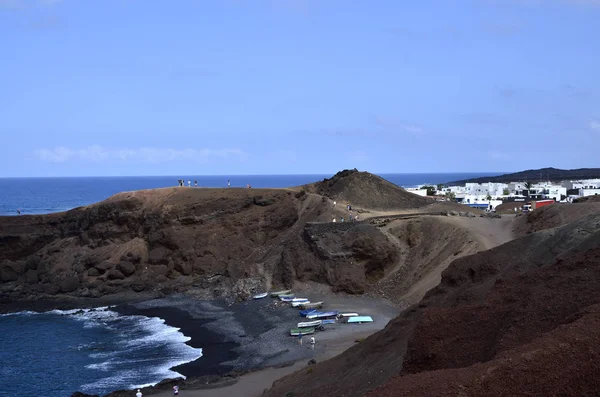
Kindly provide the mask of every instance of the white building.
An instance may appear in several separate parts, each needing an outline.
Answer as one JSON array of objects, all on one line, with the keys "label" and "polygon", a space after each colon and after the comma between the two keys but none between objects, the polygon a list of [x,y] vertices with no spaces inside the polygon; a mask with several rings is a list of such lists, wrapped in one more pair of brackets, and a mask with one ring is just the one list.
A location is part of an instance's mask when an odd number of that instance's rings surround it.
[{"label": "white building", "polygon": [[600,195],[600,188],[596,188],[594,189],[580,189],[580,197],[585,197],[589,196]]},{"label": "white building", "polygon": [[413,188],[406,188],[405,190],[411,193],[416,194],[420,196],[426,197],[427,195],[427,189]]}]

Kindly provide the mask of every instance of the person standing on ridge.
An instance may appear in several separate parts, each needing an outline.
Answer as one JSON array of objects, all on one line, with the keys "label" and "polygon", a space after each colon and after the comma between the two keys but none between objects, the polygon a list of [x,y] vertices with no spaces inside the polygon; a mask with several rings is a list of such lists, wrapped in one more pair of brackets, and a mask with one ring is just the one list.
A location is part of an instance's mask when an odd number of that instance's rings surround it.
[{"label": "person standing on ridge", "polygon": [[188,187],[191,187],[191,180],[188,180]]},{"label": "person standing on ridge", "polygon": [[174,387],[173,385],[173,390],[174,396],[178,396],[179,394],[179,388],[176,384]]},{"label": "person standing on ridge", "polygon": [[197,187],[198,185],[197,180],[194,181],[194,186]]},{"label": "person standing on ridge", "polygon": [[230,181],[231,180],[228,180],[227,183],[227,187],[230,188],[230,184],[231,186]]},{"label": "person standing on ridge", "polygon": [[137,389],[136,397],[141,397],[143,396],[140,390],[141,389]]}]

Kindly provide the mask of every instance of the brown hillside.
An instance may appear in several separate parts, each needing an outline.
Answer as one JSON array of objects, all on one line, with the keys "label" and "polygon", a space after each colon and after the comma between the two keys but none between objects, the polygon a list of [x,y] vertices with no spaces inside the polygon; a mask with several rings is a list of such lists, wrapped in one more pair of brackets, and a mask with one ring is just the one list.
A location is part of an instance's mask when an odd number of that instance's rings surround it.
[{"label": "brown hillside", "polygon": [[579,220],[588,216],[600,213],[600,202],[583,202],[585,203],[565,204],[558,203],[542,207],[526,214],[519,215],[515,221],[513,230],[516,236],[520,236],[537,231],[544,230],[565,225],[572,222]]},{"label": "brown hillside", "polygon": [[433,200],[410,193],[398,186],[380,177],[366,172],[361,172],[354,169],[352,170],[345,170],[337,173],[333,177],[304,187],[307,191],[327,197],[338,202],[338,204],[343,206],[349,204],[357,208],[361,208],[379,210],[410,209],[419,208],[432,203]]},{"label": "brown hillside", "polygon": [[[560,395],[577,396],[598,388],[599,367],[594,359],[600,353],[598,320],[595,307],[600,301],[600,215],[595,215],[557,229],[533,233],[490,250],[455,260],[443,274],[441,284],[427,294],[418,306],[414,306],[389,323],[386,328],[333,359],[317,364],[310,372],[300,371],[277,382],[267,396],[279,396],[291,391],[296,396],[327,394],[339,396],[360,396],[398,376],[393,382],[374,392],[369,396],[408,395],[420,396],[443,395]],[[540,346],[553,346],[548,351],[540,350]],[[518,364],[516,368],[509,366],[510,361]],[[560,364],[571,364],[565,369]],[[556,386],[555,392],[546,392]],[[447,389],[435,385],[448,385]]]},{"label": "brown hillside", "polygon": [[233,299],[246,298],[253,292],[280,286],[291,286],[297,280],[318,282],[330,285],[337,291],[361,293],[395,260],[395,248],[374,225],[355,223],[329,223],[333,212],[330,202],[320,196],[281,189],[215,189],[170,188],[119,194],[101,203],[58,214],[0,218],[0,300],[7,302],[65,295],[80,297],[98,297],[121,293],[135,294],[139,292],[160,294],[193,289],[206,298],[225,297]]}]

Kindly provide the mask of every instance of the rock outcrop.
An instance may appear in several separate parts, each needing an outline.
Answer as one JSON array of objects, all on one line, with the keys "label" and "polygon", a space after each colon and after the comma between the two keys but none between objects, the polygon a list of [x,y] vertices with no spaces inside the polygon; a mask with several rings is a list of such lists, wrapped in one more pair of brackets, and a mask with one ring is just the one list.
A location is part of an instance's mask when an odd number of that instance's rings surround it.
[{"label": "rock outcrop", "polygon": [[0,297],[3,301],[30,300],[59,295],[94,298],[120,293],[134,294],[139,292],[165,294],[192,288],[205,294],[205,298],[222,297],[243,300],[255,291],[271,287],[290,286],[297,280],[327,283],[335,290],[356,293],[364,292],[379,270],[391,264],[395,257],[394,247],[376,227],[354,223],[331,223],[330,204],[326,198],[309,193],[299,194],[291,190],[170,188],[119,194],[103,202],[62,213],[37,216],[3,217],[0,224]]}]

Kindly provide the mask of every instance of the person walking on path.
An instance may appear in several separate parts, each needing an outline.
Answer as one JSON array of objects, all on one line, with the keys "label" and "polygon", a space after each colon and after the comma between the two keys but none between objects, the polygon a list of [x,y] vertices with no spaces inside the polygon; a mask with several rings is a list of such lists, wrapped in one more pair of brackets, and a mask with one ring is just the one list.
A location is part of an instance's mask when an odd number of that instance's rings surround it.
[{"label": "person walking on path", "polygon": [[316,343],[315,338],[313,335],[310,340],[311,347],[314,351],[315,343]]},{"label": "person walking on path", "polygon": [[302,346],[303,342],[302,334],[300,334],[298,335],[299,345]]},{"label": "person walking on path", "polygon": [[174,396],[178,396],[179,394],[179,388],[176,384],[174,387],[173,385],[173,390]]},{"label": "person walking on path", "polygon": [[137,389],[136,397],[141,397],[143,396],[140,390],[141,389]]}]

